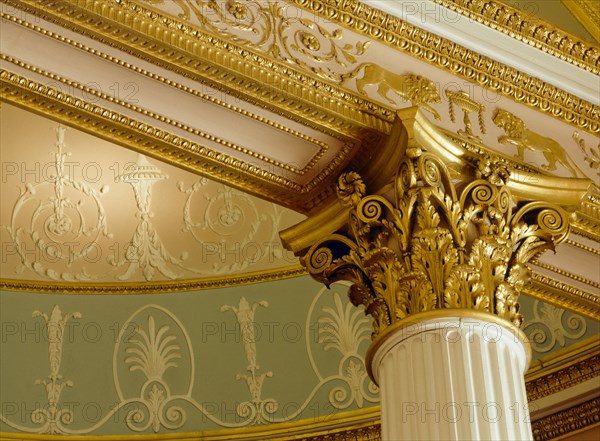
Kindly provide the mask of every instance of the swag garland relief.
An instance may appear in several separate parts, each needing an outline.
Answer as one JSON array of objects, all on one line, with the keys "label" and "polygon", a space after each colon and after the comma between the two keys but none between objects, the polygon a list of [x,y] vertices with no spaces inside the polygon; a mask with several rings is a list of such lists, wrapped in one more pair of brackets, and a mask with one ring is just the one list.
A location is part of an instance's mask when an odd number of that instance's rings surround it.
[{"label": "swag garland relief", "polygon": [[[122,323],[113,349],[112,374],[117,400],[110,409],[104,409],[102,418],[84,428],[70,407],[61,401],[61,391],[67,386],[76,391],[78,385],[61,377],[60,368],[64,364],[63,351],[65,322],[83,317],[79,312],[63,314],[56,304],[49,315],[36,310],[32,317],[44,317],[47,332],[50,373],[47,380],[35,380],[35,384],[43,385],[47,393],[47,404],[37,404],[28,421],[15,422],[8,416],[0,415],[2,423],[20,432],[71,435],[91,434],[104,427],[115,423],[133,432],[159,432],[167,430],[198,430],[198,421],[209,421],[218,426],[231,428],[290,421],[310,413],[312,417],[321,416],[310,412],[323,394],[327,397],[326,415],[355,406],[360,408],[379,401],[377,388],[368,378],[362,354],[369,342],[370,322],[362,311],[341,300],[337,291],[332,295],[323,287],[315,296],[307,312],[305,325],[306,333],[304,344],[316,382],[301,403],[296,403],[294,412],[283,412],[277,397],[263,398],[262,388],[265,382],[277,376],[286,378],[292,383],[297,373],[289,369],[278,372],[260,367],[259,359],[265,359],[259,353],[260,340],[255,330],[261,322],[254,319],[258,309],[268,309],[269,303],[263,300],[252,303],[242,296],[237,305],[222,305],[220,309],[223,313],[231,312],[237,322],[239,342],[247,363],[234,378],[247,384],[248,398],[224,396],[223,400],[235,400],[236,418],[224,417],[205,402],[206,380],[197,376],[197,361],[207,364],[211,361],[194,355],[194,340],[182,321],[170,310],[160,305],[150,304],[137,309]],[[336,363],[327,362],[320,351],[334,352]],[[85,396],[88,402],[95,397]],[[99,362],[98,369],[104,369]]]},{"label": "swag garland relief", "polygon": [[[151,160],[140,154],[134,162],[128,162],[121,168],[106,163],[90,162],[98,179],[87,180],[74,172],[85,160],[66,150],[69,130],[60,125],[54,129],[55,139],[54,162],[43,165],[40,175],[24,181],[19,174],[3,176],[8,185],[20,184],[19,194],[11,208],[9,198],[3,198],[3,218],[0,230],[5,232],[2,241],[7,260],[1,277],[9,277],[9,267],[14,268],[13,274],[66,282],[107,281],[145,281],[228,274],[250,269],[293,265],[294,259],[286,257],[276,234],[294,215],[271,203],[264,202],[241,192],[203,178],[176,182]],[[163,209],[164,199],[174,199],[180,204],[168,213]],[[41,164],[23,162],[24,178],[28,178],[27,170],[36,170]],[[134,191],[127,192],[122,188],[126,185]],[[164,198],[165,190],[171,197]]]}]

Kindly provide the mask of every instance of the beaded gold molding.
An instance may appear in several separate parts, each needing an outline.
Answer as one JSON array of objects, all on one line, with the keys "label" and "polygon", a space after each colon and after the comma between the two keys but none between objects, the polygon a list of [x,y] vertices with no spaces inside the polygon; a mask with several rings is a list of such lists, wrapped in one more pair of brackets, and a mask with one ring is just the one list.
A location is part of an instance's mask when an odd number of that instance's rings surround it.
[{"label": "beaded gold molding", "polygon": [[532,362],[525,376],[527,394],[529,402],[554,394],[593,378],[600,376],[600,359],[599,336],[595,335]]},{"label": "beaded gold molding", "polygon": [[[531,12],[521,10],[497,0],[492,1],[480,0],[433,0],[440,5],[494,29],[498,30],[520,41],[542,50],[563,60],[596,74],[600,73],[600,50],[593,45],[572,34],[565,31],[546,21],[534,16]],[[566,8],[571,10],[570,4],[581,4],[586,2],[574,0],[562,1]],[[586,8],[586,12],[594,10],[592,8]]]},{"label": "beaded gold molding", "polygon": [[40,4],[33,0],[6,0],[7,4],[26,12],[129,54],[250,102],[267,108],[276,113],[319,130],[327,127],[334,132],[359,134],[365,127],[387,133],[396,114],[393,110],[346,91],[307,72],[301,71],[252,49],[246,48],[204,32],[198,28],[170,17],[161,15],[141,5],[125,0],[110,3],[98,1],[75,0],[67,3],[53,0]]},{"label": "beaded gold molding", "polygon": [[594,320],[600,321],[600,297],[592,293],[584,291],[578,288],[544,275],[533,272],[529,283],[523,287],[522,293],[529,296],[565,309],[585,316]]},{"label": "beaded gold molding", "polygon": [[520,102],[589,132],[600,133],[600,107],[586,101],[515,69],[493,60],[403,21],[398,18],[356,0],[293,0],[295,4],[326,19],[337,23],[362,35],[367,35],[374,39],[446,71]]},{"label": "beaded gold molding", "polygon": [[[339,87],[320,80],[317,76],[291,67],[260,53],[205,34],[187,23],[157,13],[123,0],[116,6],[97,1],[76,0],[67,4],[51,1],[40,5],[32,0],[7,0],[8,4],[141,58],[235,95],[307,124],[317,120],[331,124],[332,115],[350,125],[357,124],[387,133],[394,114],[391,110]],[[395,48],[439,68],[499,93],[592,133],[600,132],[600,108],[560,89],[402,21],[356,0],[292,0],[294,4],[312,13]],[[315,111],[324,117],[312,117]],[[272,87],[263,87],[270,82]]]},{"label": "beaded gold molding", "polygon": [[192,172],[199,172],[217,181],[240,187],[247,192],[265,197],[284,205],[293,207],[303,211],[308,211],[328,196],[331,188],[320,184],[330,178],[348,152],[342,150],[341,154],[321,170],[320,174],[306,184],[301,185],[256,166],[181,138],[137,120],[48,87],[5,70],[0,70],[0,92],[3,100],[26,109],[62,122],[107,140],[157,158]]},{"label": "beaded gold molding", "polygon": [[[205,132],[195,129],[166,117],[150,112],[135,105],[116,98],[84,85],[28,64],[18,59],[0,53],[0,59],[65,85],[82,91],[88,96],[93,96],[108,101],[116,103],[123,107],[143,115],[151,117],[157,120],[228,148],[234,150],[302,176],[309,169],[313,167],[329,148],[325,143],[247,111],[225,103],[179,84],[162,78],[163,82],[168,82],[171,86],[184,90],[189,93],[243,115],[261,123],[268,125],[291,135],[309,142],[317,146],[319,150],[302,169],[285,164]],[[156,75],[123,62],[113,57],[95,51],[97,55],[121,65],[127,64],[127,68],[144,74],[151,78],[157,77]],[[7,19],[6,14],[0,14],[0,19]],[[81,45],[71,41],[74,46],[81,48]],[[61,41],[65,39],[53,34]],[[347,153],[349,145],[342,152]],[[84,50],[92,50],[85,46]]]},{"label": "beaded gold molding", "polygon": [[98,283],[94,284],[78,283],[67,283],[23,280],[0,278],[0,290],[56,294],[97,294],[118,295],[141,294],[154,294],[180,292],[211,289],[268,282],[302,276],[306,274],[306,270],[300,266],[289,267],[219,277],[192,279],[180,281],[167,281],[124,283]]}]

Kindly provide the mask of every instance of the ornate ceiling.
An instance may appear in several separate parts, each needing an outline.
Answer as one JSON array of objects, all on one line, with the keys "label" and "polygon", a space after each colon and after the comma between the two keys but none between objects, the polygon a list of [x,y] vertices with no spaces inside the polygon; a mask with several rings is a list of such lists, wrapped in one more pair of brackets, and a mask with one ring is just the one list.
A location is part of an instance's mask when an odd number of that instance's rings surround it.
[{"label": "ornate ceiling", "polygon": [[[345,170],[360,172],[370,190],[385,194],[407,148],[426,148],[445,160],[453,180],[472,177],[473,168],[483,157],[510,170],[509,188],[516,199],[552,201],[568,212],[572,231],[556,252],[532,259],[532,280],[524,289],[523,310],[532,340],[542,332],[547,340],[535,341],[536,359],[528,375],[529,399],[541,404],[538,418],[553,418],[544,402],[554,393],[587,412],[598,404],[570,387],[587,388],[598,369],[597,330],[600,313],[600,50],[597,45],[599,7],[588,1],[554,2],[547,10],[541,2],[511,2],[454,0],[405,1],[311,0],[0,0],[0,139],[1,167],[0,211],[2,323],[50,325],[56,306],[85,315],[83,327],[100,326],[105,338],[90,347],[88,334],[77,335],[72,354],[65,350],[65,383],[75,378],[75,396],[103,396],[102,413],[128,402],[118,386],[120,374],[135,377],[126,358],[123,331],[138,316],[138,335],[169,325],[185,361],[177,368],[193,376],[196,357],[203,386],[186,392],[189,420],[180,420],[182,431],[258,424],[247,415],[288,422],[308,415],[314,402],[341,410],[366,408],[348,418],[361,430],[376,434],[377,411],[367,408],[379,399],[352,387],[371,387],[358,348],[367,334],[336,349],[331,336],[310,337],[310,325],[338,319],[338,329],[366,321],[337,295],[322,297],[323,289],[305,277],[283,280],[305,274],[297,258],[321,234],[338,230],[348,214],[336,200],[336,179]],[[222,346],[192,344],[186,328],[204,336],[204,324],[221,311],[230,325],[252,308],[263,325],[295,323],[304,334],[288,357],[308,366],[301,391],[288,388],[289,402],[302,401],[297,414],[287,418],[282,384],[293,383],[277,347],[260,340],[255,346],[232,341],[226,376],[215,362]],[[200,427],[210,413],[199,404],[208,390],[216,397],[236,383],[236,400],[247,403],[257,382],[232,380],[244,369],[244,358],[258,347],[264,366],[265,393],[279,405],[275,418],[264,409],[244,414],[243,407]],[[37,355],[23,355],[32,348],[9,333],[2,360],[10,360],[10,392],[16,397],[27,387],[28,400],[51,400],[32,379],[46,376],[45,341],[36,341]],[[97,420],[90,425],[79,412],[74,426],[63,425],[62,433],[101,434],[110,426],[123,434],[138,430],[119,421]],[[118,399],[84,376],[106,360],[112,363]],[[165,432],[172,421],[153,415],[143,433]],[[146,296],[62,296],[55,293],[158,294],[150,306]],[[349,385],[348,399],[340,406],[331,378]],[[129,390],[144,407],[152,397],[133,381]],[[3,429],[18,430],[18,417],[3,416]],[[15,358],[38,357],[41,363],[28,363],[26,376]],[[27,419],[27,432],[49,431]],[[246,428],[248,440],[262,438],[265,433]],[[176,383],[174,366],[163,381]],[[550,24],[561,18],[567,31]],[[232,436],[218,431],[211,440]],[[299,422],[293,430],[309,431]],[[332,430],[322,421],[319,430]]]},{"label": "ornate ceiling", "polygon": [[[461,127],[461,112],[454,116],[447,93],[462,91],[480,105],[480,126],[475,132],[486,146],[512,156],[516,151],[492,120],[499,108],[510,112],[538,134],[551,123],[555,142],[570,152],[579,172],[559,160],[554,175],[595,177],[585,160],[594,161],[598,120],[597,78],[599,53],[595,46],[529,16],[507,6],[477,10],[477,3],[461,6],[460,2],[425,2],[415,9],[411,2],[297,1],[273,3],[254,1],[60,1],[6,0],[2,10],[2,82],[5,99],[109,140],[303,212],[316,212],[333,194],[333,180],[346,167],[362,170],[378,155],[395,119],[395,110],[418,104],[430,120],[455,132]],[[542,155],[527,151],[522,160],[544,166]],[[478,22],[492,23],[501,33]],[[581,148],[572,138],[575,132]]]},{"label": "ornate ceiling", "polygon": [[[107,289],[164,289],[166,281],[213,281],[234,275],[252,274],[248,280],[261,280],[260,272],[297,265],[297,259],[282,246],[276,234],[304,218],[291,210],[314,215],[317,224],[340,215],[335,196],[335,179],[345,169],[361,172],[370,188],[382,188],[392,176],[408,142],[428,146],[443,156],[457,177],[482,155],[491,155],[511,168],[511,191],[522,199],[553,199],[573,214],[574,236],[563,246],[574,259],[545,256],[535,263],[537,295],[593,316],[599,279],[593,268],[597,260],[598,220],[599,49],[593,43],[558,29],[525,11],[500,3],[448,1],[423,2],[291,1],[274,3],[255,1],[59,1],[7,0],[2,3],[1,54],[3,184],[2,189],[3,280],[75,282],[89,290],[99,282]],[[318,229],[312,228],[287,246],[299,251]],[[575,261],[576,257],[590,263],[588,269]]]}]

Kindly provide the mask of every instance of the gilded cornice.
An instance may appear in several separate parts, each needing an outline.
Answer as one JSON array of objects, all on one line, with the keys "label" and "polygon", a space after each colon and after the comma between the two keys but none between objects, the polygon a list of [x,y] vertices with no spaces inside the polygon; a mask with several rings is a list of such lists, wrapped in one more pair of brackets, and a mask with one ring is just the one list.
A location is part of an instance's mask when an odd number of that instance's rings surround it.
[{"label": "gilded cornice", "polygon": [[599,337],[596,335],[585,340],[537,360],[533,361],[525,376],[528,401],[531,402],[556,393],[596,377],[600,376],[600,349],[598,345]]},{"label": "gilded cornice", "polygon": [[410,24],[396,17],[356,0],[293,0],[295,4],[323,18],[337,23],[362,35],[367,36],[453,74],[569,123],[591,133],[600,133],[600,107],[579,98],[532,76],[526,74]]},{"label": "gilded cornice", "polygon": [[576,281],[587,285],[600,290],[600,283],[594,281],[576,274],[564,270],[553,265],[538,261],[535,261],[531,264],[536,266]]},{"label": "gilded cornice", "polygon": [[[40,27],[28,25],[28,27],[66,43],[88,52],[92,52],[96,55],[131,70],[162,82],[208,101],[224,107],[256,121],[270,126],[316,145],[319,150],[302,169],[285,164],[205,132],[197,130],[179,122],[163,116],[155,114],[130,103],[79,83],[62,77],[42,69],[27,64],[18,59],[0,53],[0,59],[25,69],[33,73],[38,74],[69,87],[83,91],[85,95],[116,103],[143,116],[147,116],[176,128],[180,128],[192,134],[211,141],[233,150],[240,152],[267,163],[303,176],[310,168],[312,168],[328,149],[327,144],[267,119],[232,105],[223,102],[182,85],[126,63],[111,56],[91,49],[73,41],[49,32],[44,32]],[[0,14],[0,19],[26,23],[5,14]],[[351,150],[347,144],[342,150],[342,158]]]},{"label": "gilded cornice", "polygon": [[6,0],[6,3],[48,21],[191,79],[198,81],[302,123],[319,130],[326,127],[335,132],[358,134],[367,127],[386,134],[394,117],[393,110],[367,100],[305,71],[301,71],[261,53],[225,40],[182,21],[163,15],[136,3],[128,1],[110,2],[78,0],[69,2],[54,0],[40,4],[33,0]]},{"label": "gilded cornice", "polygon": [[[468,17],[491,28],[502,32],[520,41],[542,50],[563,60],[596,74],[600,73],[600,51],[597,46],[589,43],[526,11],[521,10],[497,0],[492,1],[482,0],[432,0],[437,3],[460,14]],[[581,2],[571,0],[563,3],[569,8],[568,4]],[[593,9],[588,7],[587,11]]]},{"label": "gilded cornice", "polygon": [[532,422],[532,430],[535,441],[544,441],[554,439],[560,439],[565,436],[570,436],[582,431],[600,426],[600,398],[595,398],[568,409]]},{"label": "gilded cornice", "polygon": [[117,283],[67,283],[23,280],[0,278],[0,290],[10,291],[31,292],[54,294],[71,294],[120,295],[173,293],[220,288],[242,285],[261,283],[297,277],[306,274],[306,270],[300,266],[291,267],[245,273],[240,275],[229,275],[218,277],[214,277],[173,281],[142,282],[130,283],[125,282]]},{"label": "gilded cornice", "polygon": [[596,0],[561,0],[561,2],[575,17],[592,36],[595,39],[596,43],[600,43],[600,6]]},{"label": "gilded cornice", "polygon": [[600,242],[600,195],[597,187],[593,187],[582,201],[579,211],[575,214],[575,218],[573,223],[574,231],[579,234],[592,240]]},{"label": "gilded cornice", "polygon": [[[281,62],[259,52],[222,40],[180,20],[165,16],[134,3],[123,1],[113,5],[97,1],[89,2],[82,0],[66,3],[56,1],[46,2],[41,6],[32,0],[7,0],[7,3],[42,18],[190,78],[197,80],[258,105],[264,106],[285,116],[311,126],[317,121],[332,128],[362,126],[386,133],[394,116],[393,111],[336,85],[322,80],[316,75]],[[567,122],[591,133],[600,132],[600,111],[599,107],[544,82],[407,23],[397,18],[355,0],[292,0],[295,4],[327,20],[335,22],[360,34],[379,41],[428,63]]]},{"label": "gilded cornice", "polygon": [[1,69],[0,74],[0,91],[2,100],[59,121],[112,142],[152,156],[187,170],[205,175],[219,182],[224,182],[242,188],[247,192],[268,198],[286,206],[290,206],[302,211],[308,211],[329,195],[330,187],[321,183],[328,180],[343,158],[343,154],[326,166],[319,175],[305,185],[301,185],[288,179],[236,158],[213,150],[152,126],[146,123],[49,87],[11,72]]},{"label": "gilded cornice", "polygon": [[522,291],[525,295],[553,304],[557,306],[585,316],[595,320],[600,321],[600,296],[582,290],[578,288],[539,273],[533,272],[529,283],[525,285]]}]

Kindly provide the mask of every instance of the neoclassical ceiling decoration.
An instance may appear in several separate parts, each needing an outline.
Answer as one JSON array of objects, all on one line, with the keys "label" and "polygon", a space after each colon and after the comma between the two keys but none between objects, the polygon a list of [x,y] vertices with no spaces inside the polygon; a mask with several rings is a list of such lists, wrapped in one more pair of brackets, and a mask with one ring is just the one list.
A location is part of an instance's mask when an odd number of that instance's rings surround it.
[{"label": "neoclassical ceiling decoration", "polygon": [[231,276],[238,274],[294,266],[298,260],[279,243],[278,230],[302,220],[304,216],[228,187],[111,144],[86,134],[5,104],[0,111],[2,128],[2,180],[0,228],[3,260],[1,278],[88,283],[160,281]]},{"label": "neoclassical ceiling decoration", "polygon": [[526,377],[535,437],[546,440],[567,430],[559,418],[579,419],[570,430],[585,430],[597,424],[598,338],[600,312],[600,97],[599,93],[600,49],[596,44],[598,8],[586,0],[553,3],[553,10],[574,13],[568,32],[541,18],[538,1],[519,9],[501,1],[405,0],[0,0],[1,247],[2,389],[1,438],[69,436],[79,439],[98,435],[219,439],[380,439],[378,391],[368,376],[364,358],[372,321],[348,303],[346,284],[326,290],[307,277],[297,255],[345,224],[349,211],[337,201],[336,184],[341,173],[360,174],[369,194],[390,195],[404,154],[435,155],[458,194],[478,173],[504,180],[516,204],[534,200],[553,201],[570,229],[554,253],[530,255],[531,280],[522,287],[521,310],[506,313],[521,320],[535,357]]},{"label": "neoclassical ceiling decoration", "polygon": [[[356,1],[337,3],[296,1],[284,2],[192,2],[130,1],[84,2],[5,0],[1,81],[5,99],[141,152],[194,171],[303,212],[317,212],[325,200],[332,200],[334,177],[345,168],[364,169],[381,150],[398,110],[416,104],[444,128],[457,127],[448,110],[449,94],[463,92],[481,105],[481,117],[488,125],[499,108],[508,111],[536,135],[552,123],[554,145],[559,144],[585,174],[594,163],[599,117],[594,68],[581,69],[573,59],[597,66],[598,55],[594,47],[566,35],[558,41],[548,35],[544,47],[564,46],[541,56],[536,77],[462,47],[449,39],[435,36],[409,22],[417,16],[409,13],[405,20]],[[497,132],[490,130],[481,140],[491,149],[512,154],[510,143],[499,143]],[[498,34],[516,53],[537,50],[507,35]],[[566,46],[573,48],[559,70],[547,67]],[[528,154],[522,160],[544,166],[542,154]],[[561,161],[554,173],[564,176],[572,173]],[[517,17],[515,10],[505,6],[506,16]],[[223,131],[230,125],[236,125],[237,131]],[[59,59],[73,60],[67,65]]]}]

